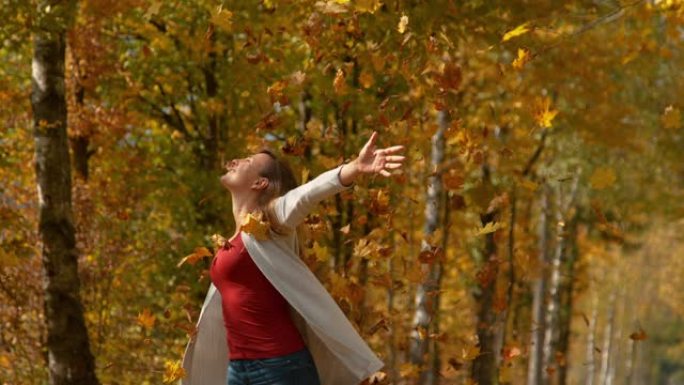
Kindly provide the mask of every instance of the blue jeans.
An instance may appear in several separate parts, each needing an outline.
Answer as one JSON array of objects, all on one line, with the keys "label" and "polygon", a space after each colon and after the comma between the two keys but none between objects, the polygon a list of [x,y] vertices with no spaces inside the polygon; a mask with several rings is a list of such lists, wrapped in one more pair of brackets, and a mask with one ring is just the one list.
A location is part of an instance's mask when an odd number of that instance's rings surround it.
[{"label": "blue jeans", "polygon": [[273,358],[259,359],[249,359],[231,360],[228,367],[227,384],[230,385],[320,385],[318,374],[313,360],[308,349],[306,348],[297,352]]}]

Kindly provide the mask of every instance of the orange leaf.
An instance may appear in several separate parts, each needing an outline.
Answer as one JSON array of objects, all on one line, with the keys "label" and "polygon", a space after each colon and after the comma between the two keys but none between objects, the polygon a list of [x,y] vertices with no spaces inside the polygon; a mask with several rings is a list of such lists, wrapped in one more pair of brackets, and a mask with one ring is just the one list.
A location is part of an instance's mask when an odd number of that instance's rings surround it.
[{"label": "orange leaf", "polygon": [[644,330],[640,328],[637,332],[634,332],[630,334],[629,338],[635,341],[641,341],[647,339],[647,335],[645,331]]},{"label": "orange leaf", "polygon": [[145,308],[142,313],[139,313],[137,319],[138,323],[144,327],[146,329],[151,329],[154,325],[156,318],[149,310],[150,309]]},{"label": "orange leaf", "polygon": [[186,262],[192,265],[196,263],[201,259],[205,257],[211,257],[212,255],[208,249],[204,247],[197,247],[193,253],[183,258],[177,265],[178,268]]}]

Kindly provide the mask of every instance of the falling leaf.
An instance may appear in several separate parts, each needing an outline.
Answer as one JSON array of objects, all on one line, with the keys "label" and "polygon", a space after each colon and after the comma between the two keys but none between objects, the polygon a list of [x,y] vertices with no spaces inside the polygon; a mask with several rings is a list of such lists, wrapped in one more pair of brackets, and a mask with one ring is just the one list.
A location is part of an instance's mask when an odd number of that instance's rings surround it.
[{"label": "falling leaf", "polygon": [[478,228],[476,233],[475,236],[483,235],[494,232],[498,230],[504,226],[501,222],[487,222],[482,228]]},{"label": "falling leaf", "polygon": [[630,334],[629,338],[635,341],[640,341],[645,340],[647,339],[647,335],[645,331],[644,330],[640,328],[639,330]]},{"label": "falling leaf", "polygon": [[378,189],[376,193],[371,193],[371,200],[369,209],[373,213],[377,215],[381,215],[386,213],[390,210],[389,203],[389,195],[382,189]]},{"label": "falling leaf", "polygon": [[345,75],[342,69],[338,69],[336,73],[336,75],[334,79],[333,86],[335,91],[337,95],[342,95],[346,93],[346,86]]},{"label": "falling leaf", "polygon": [[406,362],[401,365],[399,369],[399,373],[402,378],[417,378],[420,373],[420,368],[418,365],[410,363],[411,362]]},{"label": "falling leaf", "polygon": [[301,172],[301,184],[303,184],[307,182],[309,175],[310,172],[308,168],[304,167]]},{"label": "falling leaf", "polygon": [[341,4],[336,1],[319,1],[315,3],[315,7],[321,12],[327,14],[339,14],[347,12],[347,4]]},{"label": "falling leaf", "polygon": [[5,367],[3,368],[11,369],[12,368],[12,364],[6,353],[2,353],[4,354],[0,354],[0,367]]},{"label": "falling leaf", "polygon": [[521,355],[521,351],[520,348],[514,345],[508,345],[503,347],[502,352],[502,356],[505,361],[509,361],[516,357]]},{"label": "falling leaf", "polygon": [[356,0],[354,4],[355,8],[360,12],[365,12],[374,13],[379,9],[382,4],[383,3],[379,0]]},{"label": "falling leaf", "polygon": [[228,32],[232,31],[232,16],[233,16],[232,12],[225,10],[220,6],[216,11],[212,12],[211,23]]},{"label": "falling leaf", "polygon": [[177,265],[177,267],[182,266],[186,262],[191,265],[195,264],[201,259],[205,257],[211,257],[212,255],[208,249],[204,247],[197,247],[192,254],[188,255],[181,260]]},{"label": "falling leaf", "polygon": [[368,384],[372,385],[376,384],[380,384],[387,380],[388,378],[386,373],[381,371],[375,372],[377,373],[372,374],[368,380]]},{"label": "falling leaf", "polygon": [[368,330],[368,335],[372,335],[376,333],[378,330],[382,329],[388,332],[389,332],[389,328],[387,324],[387,322],[385,318],[383,318],[379,321]]},{"label": "falling leaf", "polygon": [[520,181],[520,185],[530,191],[534,191],[537,189],[538,185],[537,183],[528,179],[525,178]]},{"label": "falling leaf", "polygon": [[531,59],[529,50],[521,48],[518,48],[517,55],[512,64],[512,67],[517,70],[521,70],[527,62]]},{"label": "falling leaf", "polygon": [[398,25],[397,29],[400,34],[404,34],[406,31],[408,26],[409,20],[408,16],[404,15],[402,15],[398,24]]},{"label": "falling leaf", "polygon": [[213,234],[211,237],[212,242],[214,245],[215,249],[219,249],[223,247],[228,243],[225,237],[224,237],[219,234]]},{"label": "falling leaf", "polygon": [[269,237],[269,224],[263,220],[263,214],[260,212],[254,212],[246,214],[243,218],[243,223],[240,229],[245,232],[251,234],[255,239],[260,240],[267,240]]},{"label": "falling leaf", "polygon": [[661,122],[663,126],[667,129],[678,129],[680,126],[681,118],[681,114],[679,109],[674,107],[671,105],[666,107],[661,117]]},{"label": "falling leaf", "polygon": [[530,31],[529,24],[529,22],[526,22],[507,32],[506,32],[502,38],[502,42],[504,42],[516,37],[520,36]]},{"label": "falling leaf", "polygon": [[341,232],[346,235],[348,235],[350,231],[350,224],[347,224],[347,225],[341,228],[340,227],[340,232]]},{"label": "falling leaf", "polygon": [[293,85],[299,86],[303,84],[306,79],[306,74],[301,71],[297,71],[291,75],[290,78],[292,82]]},{"label": "falling leaf", "polygon": [[150,311],[149,309],[145,308],[142,313],[139,313],[137,319],[138,323],[146,329],[150,330],[154,326],[156,318]]},{"label": "falling leaf", "polygon": [[462,79],[462,73],[460,67],[456,64],[452,62],[446,63],[437,76],[437,80],[441,89],[448,90],[457,90],[460,86]]},{"label": "falling leaf", "polygon": [[374,79],[371,73],[367,71],[363,71],[359,76],[359,81],[362,87],[366,89],[370,88],[373,84],[374,83]]},{"label": "falling leaf", "polygon": [[287,105],[288,103],[287,98],[283,92],[287,84],[285,81],[277,81],[269,86],[267,89],[267,94],[269,95],[271,103],[279,102],[282,105]]},{"label": "falling leaf", "polygon": [[462,352],[461,356],[463,360],[467,361],[471,361],[478,357],[480,354],[480,347],[476,346],[477,345],[473,345],[465,348],[462,348]]},{"label": "falling leaf", "polygon": [[614,170],[610,167],[601,167],[596,169],[590,177],[590,181],[591,187],[595,189],[600,190],[604,189],[613,185],[616,180],[616,175]]},{"label": "falling leaf", "polygon": [[144,16],[145,19],[149,19],[154,16],[158,14],[162,5],[162,1],[156,1],[149,6]]},{"label": "falling leaf", "polygon": [[180,361],[168,361],[168,359],[165,363],[165,371],[163,377],[164,383],[173,383],[186,376],[185,371]]},{"label": "falling leaf", "polygon": [[444,183],[444,187],[448,190],[458,190],[462,187],[465,180],[463,177],[463,175],[455,170],[449,170],[449,173],[442,173],[442,183]]},{"label": "falling leaf", "polygon": [[548,97],[544,97],[537,100],[535,104],[535,108],[534,115],[535,121],[542,127],[552,127],[552,121],[558,113],[558,111],[551,108],[551,102]]}]

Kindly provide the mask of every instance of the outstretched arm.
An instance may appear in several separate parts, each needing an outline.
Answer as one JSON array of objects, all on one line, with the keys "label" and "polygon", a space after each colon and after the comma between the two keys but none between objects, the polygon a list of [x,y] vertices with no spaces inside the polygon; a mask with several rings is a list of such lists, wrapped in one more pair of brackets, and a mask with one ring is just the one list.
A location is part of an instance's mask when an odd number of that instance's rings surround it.
[{"label": "outstretched arm", "polygon": [[374,131],[368,141],[361,150],[357,158],[343,166],[340,172],[340,180],[343,185],[351,185],[359,174],[364,173],[374,174],[378,173],[386,177],[392,176],[389,170],[397,169],[401,167],[405,157],[400,155],[393,155],[402,151],[404,147],[400,145],[393,146],[382,149],[377,149],[375,144],[378,134]]},{"label": "outstretched arm", "polygon": [[366,173],[373,174],[378,173],[386,177],[391,175],[388,170],[400,168],[405,157],[396,154],[403,149],[403,146],[394,146],[382,149],[377,149],[375,143],[378,133],[374,131],[370,138],[361,150],[358,157],[350,162],[327,171],[321,174],[309,182],[289,191],[275,200],[275,212],[281,224],[293,228],[302,222],[319,201],[350,188],[358,175]]}]

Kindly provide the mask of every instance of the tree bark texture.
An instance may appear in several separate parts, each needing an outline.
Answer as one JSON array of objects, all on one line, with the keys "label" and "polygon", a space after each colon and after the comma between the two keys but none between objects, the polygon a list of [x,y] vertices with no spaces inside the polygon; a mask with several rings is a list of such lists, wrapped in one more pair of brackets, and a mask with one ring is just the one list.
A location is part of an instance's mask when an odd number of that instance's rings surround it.
[{"label": "tree bark texture", "polygon": [[[440,288],[436,285],[440,280],[439,264],[435,261],[431,264],[423,264],[422,268],[427,272],[426,281],[417,287],[415,298],[415,309],[410,340],[410,362],[423,368],[418,379],[419,384],[433,384],[435,379],[431,379],[433,372],[427,367],[431,366],[426,361],[426,355],[430,342],[429,336],[431,322],[435,313],[434,307],[435,303],[431,294]],[[440,224],[442,184],[441,174],[435,172],[429,177],[426,202],[424,232],[426,236],[434,233]],[[438,115],[438,128],[431,140],[432,147],[431,152],[431,170],[438,170],[444,159],[445,142],[444,133],[448,125],[448,117],[446,112],[440,111]],[[422,246],[422,252],[434,252],[431,245],[424,240]]]},{"label": "tree bark texture", "polygon": [[66,125],[67,113],[65,94],[65,30],[75,11],[75,3],[71,1],[53,4],[45,1],[39,5],[38,29],[34,36],[34,49],[32,65],[32,89],[31,100],[34,120],[35,158],[39,205],[39,231],[44,274],[45,303],[44,308],[47,327],[47,349],[50,385],[82,385],[99,384],[95,374],[95,366],[89,343],[79,291],[80,287],[71,201],[71,176]]}]

